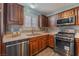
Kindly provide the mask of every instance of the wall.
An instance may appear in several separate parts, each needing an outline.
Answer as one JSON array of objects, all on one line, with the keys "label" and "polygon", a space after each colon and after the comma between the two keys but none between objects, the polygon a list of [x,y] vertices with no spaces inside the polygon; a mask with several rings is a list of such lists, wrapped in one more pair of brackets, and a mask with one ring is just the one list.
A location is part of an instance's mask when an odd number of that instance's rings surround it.
[{"label": "wall", "polygon": [[58,20],[58,15],[52,15],[54,16],[50,16],[48,17],[50,24],[50,28],[48,28],[48,31],[54,33],[55,34],[59,32],[60,30],[60,28],[56,26],[57,18]]}]

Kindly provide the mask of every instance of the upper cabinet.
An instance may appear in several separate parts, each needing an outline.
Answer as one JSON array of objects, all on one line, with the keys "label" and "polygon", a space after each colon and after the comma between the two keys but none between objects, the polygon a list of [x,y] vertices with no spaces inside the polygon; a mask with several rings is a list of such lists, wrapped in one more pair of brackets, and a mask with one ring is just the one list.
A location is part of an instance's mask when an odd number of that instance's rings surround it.
[{"label": "upper cabinet", "polygon": [[24,7],[22,5],[15,3],[6,3],[8,4],[4,4],[4,12],[6,13],[7,19],[7,24],[12,24],[23,25],[24,15],[24,10],[23,12]]},{"label": "upper cabinet", "polygon": [[40,15],[38,18],[38,21],[39,25],[38,23],[39,27],[48,27],[49,25],[48,17],[44,15]]},{"label": "upper cabinet", "polygon": [[60,13],[58,13],[58,19],[62,19],[67,18],[74,16],[75,16],[75,9],[71,9]]},{"label": "upper cabinet", "polygon": [[2,4],[0,2],[0,10],[2,8]]},{"label": "upper cabinet", "polygon": [[77,7],[76,9],[75,7],[75,11],[76,19],[76,25],[79,25],[79,7]]}]

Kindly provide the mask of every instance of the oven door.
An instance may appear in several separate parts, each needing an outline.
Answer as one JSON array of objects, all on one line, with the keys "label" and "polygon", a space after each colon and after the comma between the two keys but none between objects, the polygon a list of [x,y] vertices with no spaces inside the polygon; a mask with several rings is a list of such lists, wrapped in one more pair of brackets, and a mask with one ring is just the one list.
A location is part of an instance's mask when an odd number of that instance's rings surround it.
[{"label": "oven door", "polygon": [[55,46],[56,51],[62,54],[62,55],[66,55],[67,50],[71,49],[69,48],[70,46],[69,47],[70,43],[68,42],[66,42],[61,40],[57,40],[56,43],[56,48]]},{"label": "oven door", "polygon": [[74,55],[74,44],[70,42],[66,41],[63,41],[65,40],[57,37],[55,39],[55,50],[56,52],[61,54],[62,55],[66,56],[67,55]]}]

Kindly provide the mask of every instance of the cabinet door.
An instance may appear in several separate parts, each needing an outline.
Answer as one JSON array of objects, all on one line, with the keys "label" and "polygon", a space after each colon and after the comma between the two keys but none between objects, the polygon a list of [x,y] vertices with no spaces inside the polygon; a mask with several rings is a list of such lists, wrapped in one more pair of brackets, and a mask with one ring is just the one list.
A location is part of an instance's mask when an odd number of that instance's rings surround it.
[{"label": "cabinet door", "polygon": [[36,49],[38,48],[37,41],[35,40],[33,41],[31,41],[30,44],[30,52],[29,50],[30,54],[30,55],[34,55],[38,50]]},{"label": "cabinet door", "polygon": [[1,46],[1,42],[0,45],[0,57],[1,55],[1,48],[2,50]]},{"label": "cabinet door", "polygon": [[34,46],[33,48],[33,42],[30,42],[29,47],[30,51],[29,49],[30,55],[33,55],[34,52],[33,51]]},{"label": "cabinet door", "polygon": [[48,39],[49,44],[49,48],[50,47],[54,48],[54,36],[53,35],[49,35],[49,41]]},{"label": "cabinet door", "polygon": [[41,49],[44,49],[44,40],[42,39],[44,39],[42,35],[41,38]]},{"label": "cabinet door", "polygon": [[1,50],[2,56],[5,56],[6,52],[5,54],[6,50],[6,46],[3,42],[2,44],[1,47],[2,45]]},{"label": "cabinet door", "polygon": [[1,11],[0,13],[0,43],[2,42],[2,38],[1,34],[2,36],[1,31],[2,31],[1,28],[2,27],[1,24]]},{"label": "cabinet door", "polygon": [[76,48],[76,49],[75,52],[76,50],[76,55],[79,56],[79,42],[76,42],[75,46],[76,45],[75,49]]},{"label": "cabinet door", "polygon": [[17,22],[17,12],[16,14],[17,7],[15,3],[8,3],[7,6],[7,18],[8,24],[16,24]]},{"label": "cabinet door", "polygon": [[9,14],[10,18],[9,20],[10,20],[14,22],[17,21],[17,13],[16,12],[17,8],[16,4],[11,3],[7,5],[9,5],[9,9],[11,10],[8,11],[10,15]]},{"label": "cabinet door", "polygon": [[70,17],[75,16],[75,11],[76,10],[72,9],[70,10],[69,11],[69,15]]},{"label": "cabinet door", "polygon": [[68,16],[66,11],[62,12],[65,13],[63,15],[64,17],[62,18],[67,18]]},{"label": "cabinet door", "polygon": [[42,50],[42,40],[43,39],[39,38],[38,45],[38,49],[39,51]]},{"label": "cabinet door", "polygon": [[35,49],[35,53],[34,53],[35,55],[38,51],[38,38],[35,42],[35,43],[34,47],[35,45],[34,51]]},{"label": "cabinet door", "polygon": [[76,21],[76,25],[79,25],[79,6],[76,10],[77,11],[77,15],[76,18],[77,16]]},{"label": "cabinet door", "polygon": [[0,2],[0,10],[2,8],[2,4]]},{"label": "cabinet door", "polygon": [[23,7],[20,5],[16,3],[8,3],[7,6],[7,18],[8,24],[21,24],[22,26],[23,22],[23,18],[25,18],[21,15],[23,15]]},{"label": "cabinet door", "polygon": [[46,48],[46,39],[43,39],[43,48]]},{"label": "cabinet door", "polygon": [[24,7],[20,5],[18,5],[18,16],[19,24],[22,25],[23,25],[24,15]]},{"label": "cabinet door", "polygon": [[79,38],[76,38],[75,43],[75,53],[78,57],[79,55]]},{"label": "cabinet door", "polygon": [[41,43],[42,49],[46,48],[46,37],[44,36],[42,36]]},{"label": "cabinet door", "polygon": [[47,46],[47,40],[48,36],[46,34],[43,39],[44,43],[44,48],[48,47]]},{"label": "cabinet door", "polygon": [[48,17],[47,17],[43,15],[41,17],[41,26],[44,27],[48,27]]}]

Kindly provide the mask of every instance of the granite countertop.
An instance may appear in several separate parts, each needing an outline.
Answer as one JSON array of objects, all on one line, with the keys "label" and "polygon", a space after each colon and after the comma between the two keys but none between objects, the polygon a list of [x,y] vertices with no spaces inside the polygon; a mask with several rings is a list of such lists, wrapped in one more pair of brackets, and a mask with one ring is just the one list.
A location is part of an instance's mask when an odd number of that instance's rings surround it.
[{"label": "granite countertop", "polygon": [[[5,35],[3,38],[3,43],[4,43],[12,41],[20,40],[24,39],[28,40],[30,38],[39,36],[46,35],[53,35],[57,34],[52,32],[50,33],[41,33],[38,35],[29,35],[29,36],[24,33],[21,34],[21,35],[14,37],[7,38]],[[76,33],[75,36],[75,38],[79,38],[79,33]]]},{"label": "granite countertop", "polygon": [[76,33],[75,36],[75,38],[79,38],[79,33]]},{"label": "granite countertop", "polygon": [[12,41],[20,40],[24,39],[28,40],[28,38],[37,37],[37,36],[48,35],[54,35],[54,33],[41,33],[38,35],[31,35],[29,36],[23,33],[21,35],[14,37],[7,38],[5,35],[3,38],[3,43],[9,42]]}]

